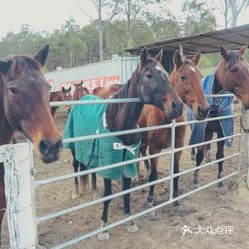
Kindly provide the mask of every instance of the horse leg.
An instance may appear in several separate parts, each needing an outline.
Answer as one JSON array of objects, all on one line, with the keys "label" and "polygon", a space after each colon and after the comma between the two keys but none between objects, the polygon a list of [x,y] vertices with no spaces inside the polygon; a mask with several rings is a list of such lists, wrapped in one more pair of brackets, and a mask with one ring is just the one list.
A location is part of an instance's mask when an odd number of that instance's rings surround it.
[{"label": "horse leg", "polygon": [[[129,216],[131,214],[130,207],[130,193],[123,195],[124,210],[124,214],[125,216]],[[132,220],[128,222],[127,227],[127,231],[130,233],[134,233],[138,231],[138,227],[137,226],[133,220]],[[121,189],[125,190],[130,189],[131,183],[131,178],[129,178],[123,177],[123,188]]]},{"label": "horse leg", "polygon": [[[204,156],[203,152],[203,148],[199,149],[197,149],[196,162],[196,167],[197,167],[202,163]],[[192,186],[193,189],[195,189],[199,187],[199,179],[198,181],[199,173],[199,169],[195,170],[194,172]]]},{"label": "horse leg", "polygon": [[[74,181],[72,195],[72,199],[75,199],[79,197],[80,196],[79,193],[79,188],[78,177],[74,177]],[[78,171],[79,163],[76,159],[75,156],[75,152],[72,148],[71,152],[73,157],[73,162],[72,166],[73,164],[74,173],[77,173]]]},{"label": "horse leg", "polygon": [[[217,149],[216,158],[217,160],[223,158],[224,158],[224,148],[225,142],[224,140],[222,141],[217,142]],[[222,161],[218,163],[218,179],[222,178],[223,176],[223,161]],[[217,186],[220,188],[224,188],[225,191],[225,186],[223,181],[222,181],[220,182],[219,182]],[[223,136],[223,134],[219,135],[218,133],[218,138],[224,137]]]},{"label": "horse leg", "polygon": [[[159,159],[159,157],[155,158],[153,158],[150,160],[151,164],[151,171],[149,177],[149,182],[150,182],[154,181],[158,179],[157,167]],[[151,185],[149,190],[149,194],[147,200],[147,208],[153,207],[154,199],[153,194],[154,196],[154,189],[155,185]],[[149,148],[149,152],[151,155],[154,154],[159,153],[160,151],[159,149],[152,145],[151,144]],[[154,217],[155,216],[155,212],[153,211],[148,215]]]},{"label": "horse leg", "polygon": [[[89,175],[82,175],[84,176],[80,176],[80,183],[84,192],[87,192],[89,189]],[[80,167],[80,171],[82,171],[87,170],[86,166],[84,164],[80,163],[79,162]]]},{"label": "horse leg", "polygon": [[[200,166],[204,158],[204,151],[203,146],[202,148],[197,150],[196,161],[196,167]],[[199,187],[200,186],[198,178],[199,178],[199,169],[195,170],[194,172],[192,186],[193,189],[195,189]],[[206,127],[204,141],[208,141],[212,139],[212,134],[213,136],[212,132],[207,130],[207,128]]]},{"label": "horse leg", "polygon": [[[146,152],[147,148],[147,144],[141,144],[140,148],[140,152],[143,157],[147,156]],[[144,164],[148,175],[150,174],[150,167],[151,169],[150,165],[149,160],[144,160]]]},{"label": "horse leg", "polygon": [[6,207],[5,191],[4,180],[4,168],[3,163],[0,163],[0,248],[1,246],[1,230],[2,222]]},{"label": "horse leg", "polygon": [[92,179],[92,190],[95,191],[97,190],[97,182],[96,173],[92,173],[91,175]]},{"label": "horse leg", "polygon": [[[112,200],[106,200],[108,201],[104,201],[104,205],[101,220],[101,227],[107,226],[106,225],[108,221],[108,208],[111,201]],[[104,179],[104,193],[103,197],[104,197],[108,196],[112,194],[112,183],[110,179]],[[98,239],[102,241],[104,240],[108,240],[110,239],[110,235],[107,230],[98,234]]]},{"label": "horse leg", "polygon": [[191,148],[191,160],[194,161],[195,159],[195,148]]}]

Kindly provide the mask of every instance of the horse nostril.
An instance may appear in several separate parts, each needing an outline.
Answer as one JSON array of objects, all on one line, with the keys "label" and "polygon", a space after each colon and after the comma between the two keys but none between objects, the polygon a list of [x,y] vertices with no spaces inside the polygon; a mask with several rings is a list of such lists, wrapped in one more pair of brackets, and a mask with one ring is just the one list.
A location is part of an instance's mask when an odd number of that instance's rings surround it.
[{"label": "horse nostril", "polygon": [[183,102],[181,101],[174,100],[172,103],[172,108],[173,112],[178,113],[180,115],[182,113],[183,109]]},{"label": "horse nostril", "polygon": [[52,145],[50,142],[44,139],[42,141],[41,139],[40,145],[39,145],[41,153],[44,155],[48,155],[51,147]]}]

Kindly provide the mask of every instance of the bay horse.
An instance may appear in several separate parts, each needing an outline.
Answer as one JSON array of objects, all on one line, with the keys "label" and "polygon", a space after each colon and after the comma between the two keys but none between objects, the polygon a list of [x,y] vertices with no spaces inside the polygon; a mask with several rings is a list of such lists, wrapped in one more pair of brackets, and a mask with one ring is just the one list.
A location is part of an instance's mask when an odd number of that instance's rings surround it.
[{"label": "bay horse", "polygon": [[[50,100],[49,100],[50,102],[57,101],[68,101],[72,100],[71,90],[71,86],[67,89],[63,86],[61,90],[59,91],[54,92],[50,92]],[[56,111],[59,107],[57,106],[53,106],[55,107],[51,107],[51,113],[54,118],[54,116]],[[66,109],[69,114],[70,108],[70,106],[66,106]]]},{"label": "bay horse", "polygon": [[[202,76],[197,67],[200,60],[201,55],[199,51],[191,59],[184,58],[183,54],[177,50],[173,56],[174,69],[170,75],[169,80],[184,103],[188,105],[193,111],[197,119],[205,119],[209,110],[209,106],[201,88],[201,80]],[[163,149],[168,148],[171,144],[171,128],[165,128],[167,129],[162,129],[145,132],[141,134],[142,141],[140,149],[141,156],[146,156],[147,147],[149,147],[149,154],[154,154],[158,153]],[[154,106],[149,105],[145,105],[140,116],[138,124],[141,127],[169,124],[171,120],[166,113]],[[144,161],[145,165],[147,169],[151,168],[149,178],[149,182],[159,179],[158,178],[157,168],[159,157],[150,159],[150,164],[148,160]],[[175,147],[180,149],[184,144],[185,133],[186,131],[186,126],[177,126],[175,132]],[[174,173],[179,173],[179,163],[182,151],[180,151],[174,154]],[[155,185],[151,185],[150,188],[147,203],[148,207],[152,207],[154,202],[154,189]],[[174,178],[173,196],[174,198],[178,196],[178,181],[179,177]],[[181,206],[178,200],[174,204],[177,212],[181,212]],[[184,122],[184,116],[182,115],[176,119],[176,122]],[[154,215],[153,211],[150,215]]]},{"label": "bay horse", "polygon": [[[124,98],[140,98],[141,102],[135,103],[116,103],[102,104],[97,109],[96,105],[76,106],[71,110],[67,124],[64,137],[70,137],[85,134],[89,134],[90,129],[93,135],[100,130],[104,132],[112,132],[137,128],[138,119],[145,103],[151,104],[156,106],[165,112],[169,119],[174,119],[181,115],[183,110],[183,103],[170,83],[167,75],[161,64],[162,50],[155,58],[149,57],[146,47],[141,52],[140,58],[141,62],[133,73],[131,79],[112,97],[113,99]],[[110,164],[113,161],[119,161],[117,158],[124,161],[133,156],[137,157],[139,148],[140,134],[129,134],[106,139],[90,140],[84,146],[89,152],[85,151],[79,150],[79,155],[76,154],[76,158],[90,155],[86,158],[82,158],[84,164],[93,167]],[[116,168],[112,170],[104,170],[97,173],[104,178],[104,197],[112,194],[112,179],[122,179],[123,183],[123,190],[130,189],[131,183],[131,178],[138,173],[132,169],[136,168],[134,164],[130,164],[123,167]],[[106,200],[104,204],[101,220],[101,226],[105,227],[108,221],[108,208],[111,200]],[[124,204],[124,213],[127,217],[131,214],[130,207],[130,193],[123,196]],[[132,220],[127,227],[127,232],[135,232],[139,229]],[[110,234],[106,231],[98,235],[98,240],[105,240],[110,238]],[[83,125],[87,126],[85,129],[79,132],[80,126],[78,122],[73,122],[75,117]],[[100,99],[99,97],[92,95],[87,95],[82,99]],[[96,124],[92,121],[96,119],[98,115],[100,127],[96,130]],[[77,152],[77,147],[83,143],[74,143],[67,147],[75,146]],[[113,143],[113,139],[120,142]],[[70,123],[74,127],[79,129],[71,128]],[[88,119],[90,115],[91,120]]]},{"label": "bay horse", "polygon": [[[48,55],[49,47],[48,45],[42,49],[34,57],[24,56],[15,56],[4,60],[0,60],[0,145],[8,144],[11,140],[15,130],[21,131],[29,140],[33,142],[36,151],[38,155],[46,164],[57,160],[59,156],[59,152],[62,147],[62,139],[56,128],[50,112],[49,101],[49,86],[40,69],[44,66]],[[0,163],[0,239],[1,237],[1,226],[3,217],[6,207],[4,180],[4,170],[3,163]]]},{"label": "bay horse", "polygon": [[[217,67],[214,73],[209,75],[203,79],[203,87],[207,95],[208,94],[213,94],[229,92],[232,93],[240,99],[245,109],[249,109],[249,68],[244,56],[247,46],[242,47],[238,50],[227,50],[221,45],[220,50],[222,58]],[[211,121],[201,124],[194,124],[192,135],[190,141],[190,145],[204,141],[208,141],[212,139],[213,133],[217,133],[217,139],[228,135],[232,135],[233,126],[231,117],[230,119]],[[210,104],[210,108],[209,117],[215,117],[229,115],[233,113],[232,107],[233,97],[218,98],[209,97],[208,101]],[[225,143],[231,146],[232,144],[231,138],[229,140],[217,142],[217,147],[216,160],[220,159],[224,157],[224,147]],[[202,163],[206,146],[199,148],[198,149],[196,157],[196,167]],[[192,185],[193,189],[199,187],[199,169],[194,172]],[[218,163],[218,179],[223,178],[223,161]],[[199,131],[205,134],[199,139],[194,139],[194,132]],[[219,189],[227,190],[224,184],[221,180],[217,185]],[[226,129],[226,124],[230,128]],[[207,81],[211,78],[210,82]],[[228,134],[229,130],[231,134]]]}]

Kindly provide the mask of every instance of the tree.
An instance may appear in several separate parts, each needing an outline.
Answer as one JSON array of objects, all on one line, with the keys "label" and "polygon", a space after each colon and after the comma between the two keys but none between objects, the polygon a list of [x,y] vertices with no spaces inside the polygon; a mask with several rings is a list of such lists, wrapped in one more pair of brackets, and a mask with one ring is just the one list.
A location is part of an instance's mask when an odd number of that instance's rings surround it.
[{"label": "tree", "polygon": [[200,33],[202,33],[214,30],[216,26],[216,20],[214,15],[209,8],[207,8],[206,4],[202,1],[193,0],[191,1],[188,0],[184,2],[182,9],[183,11],[186,16],[186,20],[184,24],[183,25],[184,34],[186,35],[190,35]]},{"label": "tree", "polygon": [[224,17],[224,27],[227,28],[230,26],[233,27],[237,25],[238,18],[242,11],[248,8],[249,6],[249,0],[220,0],[217,5],[216,4],[218,10],[221,12]]}]

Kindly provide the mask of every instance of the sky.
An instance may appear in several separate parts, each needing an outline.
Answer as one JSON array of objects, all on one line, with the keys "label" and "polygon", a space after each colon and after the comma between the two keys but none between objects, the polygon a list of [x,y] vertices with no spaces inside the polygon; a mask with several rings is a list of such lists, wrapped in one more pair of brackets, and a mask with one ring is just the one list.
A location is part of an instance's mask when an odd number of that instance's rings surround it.
[{"label": "sky", "polygon": [[[20,25],[28,24],[32,30],[40,32],[43,31],[52,32],[55,28],[60,28],[62,24],[72,16],[80,26],[84,26],[90,23],[91,18],[90,18],[80,9],[82,8],[91,16],[96,19],[97,15],[95,8],[90,0],[20,0],[0,0],[2,2],[1,7],[0,21],[1,25],[0,32],[0,38],[4,37],[7,33],[11,31],[15,33],[20,32]],[[181,0],[172,0],[168,6],[171,11],[176,15],[181,16],[182,14],[180,7]],[[241,18],[240,16],[239,24],[244,24],[249,23],[249,15],[246,15],[246,13],[242,13]],[[216,13],[218,28],[222,28],[223,22],[222,17],[217,10]]]}]

